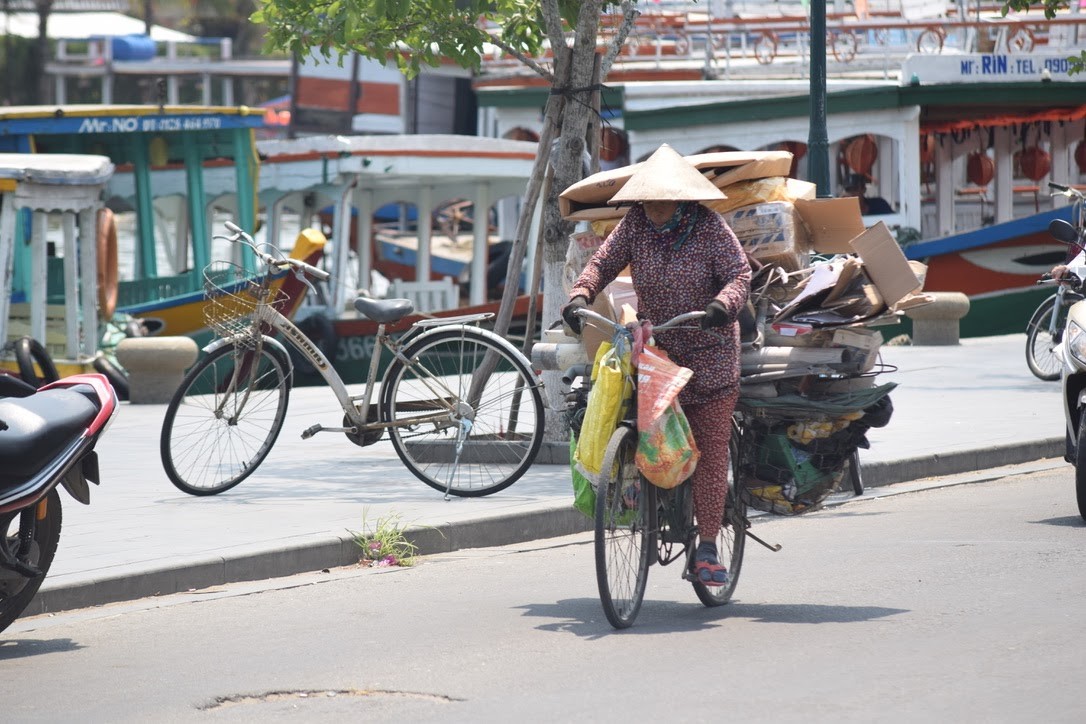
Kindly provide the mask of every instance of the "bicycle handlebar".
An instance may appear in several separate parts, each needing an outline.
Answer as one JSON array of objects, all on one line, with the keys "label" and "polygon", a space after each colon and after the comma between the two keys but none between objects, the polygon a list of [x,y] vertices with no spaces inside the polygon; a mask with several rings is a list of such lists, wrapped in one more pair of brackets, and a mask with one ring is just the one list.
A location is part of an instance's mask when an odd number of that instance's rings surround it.
[{"label": "bicycle handlebar", "polygon": [[287,257],[277,258],[261,250],[251,236],[232,221],[225,221],[225,227],[234,234],[228,237],[218,236],[217,238],[225,239],[233,243],[243,243],[249,247],[259,259],[269,267],[281,269],[288,267],[311,276],[321,281],[326,281],[331,277],[330,273],[300,260]]},{"label": "bicycle handlebar", "polygon": [[[665,331],[678,326],[686,322],[704,317],[706,313],[703,311],[693,311],[681,314],[662,324],[653,326],[653,331]],[[599,314],[592,310],[585,308],[581,308],[576,310],[575,314],[582,317],[587,320],[594,321],[613,328],[617,331],[626,330],[625,326]]]},{"label": "bicycle handlebar", "polygon": [[1052,182],[1048,182],[1048,187],[1056,191],[1053,195],[1063,195],[1069,198],[1086,199],[1086,195],[1077,189],[1069,186]]}]

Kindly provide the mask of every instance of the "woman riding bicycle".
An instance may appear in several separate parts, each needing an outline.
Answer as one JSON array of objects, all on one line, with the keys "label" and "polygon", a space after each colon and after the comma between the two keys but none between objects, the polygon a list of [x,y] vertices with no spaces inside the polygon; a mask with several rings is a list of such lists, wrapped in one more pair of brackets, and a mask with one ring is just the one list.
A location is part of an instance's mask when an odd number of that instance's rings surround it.
[{"label": "woman riding bicycle", "polygon": [[[574,311],[587,306],[625,267],[629,266],[641,316],[650,320],[666,320],[692,310],[705,309],[700,329],[678,329],[659,333],[655,341],[677,363],[695,372],[679,398],[702,456],[691,479],[700,542],[695,558],[695,573],[704,585],[727,585],[728,573],[719,561],[715,542],[723,517],[726,499],[732,414],[739,396],[740,350],[738,315],[746,307],[751,281],[750,265],[737,238],[720,215],[698,202],[722,199],[726,196],[671,147],[664,144],[634,173],[609,204],[631,204],[631,208],[592,257],[573,286],[569,302],[563,309],[563,318],[574,332],[581,333],[581,320]],[[711,327],[721,328],[713,333],[703,331]]]}]

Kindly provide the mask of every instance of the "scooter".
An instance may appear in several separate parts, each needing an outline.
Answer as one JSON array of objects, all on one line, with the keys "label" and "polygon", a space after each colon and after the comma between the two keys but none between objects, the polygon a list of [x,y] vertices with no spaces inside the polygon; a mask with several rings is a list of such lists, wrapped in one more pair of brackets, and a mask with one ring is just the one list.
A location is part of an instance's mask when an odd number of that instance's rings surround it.
[{"label": "scooter", "polygon": [[99,485],[99,468],[95,446],[117,411],[117,396],[104,374],[91,373],[70,376],[37,388],[8,383],[3,389],[11,396],[0,398],[0,632],[11,625],[30,604],[47,574],[55,555],[60,537],[62,513],[58,486],[63,486],[79,503],[90,504],[89,481]]},{"label": "scooter", "polygon": [[[1086,521],[1086,299],[1071,305],[1068,310],[1060,348],[1062,396],[1065,417],[1066,437],[1065,460],[1075,466],[1076,496],[1080,515]],[[1056,239],[1073,247],[1079,252],[1086,252],[1086,221],[1083,217],[1085,196],[1077,190],[1050,182],[1050,187],[1074,200],[1073,224],[1061,219],[1053,220],[1049,226],[1049,233]],[[1081,292],[1083,280],[1073,273],[1064,279],[1074,291]]]}]

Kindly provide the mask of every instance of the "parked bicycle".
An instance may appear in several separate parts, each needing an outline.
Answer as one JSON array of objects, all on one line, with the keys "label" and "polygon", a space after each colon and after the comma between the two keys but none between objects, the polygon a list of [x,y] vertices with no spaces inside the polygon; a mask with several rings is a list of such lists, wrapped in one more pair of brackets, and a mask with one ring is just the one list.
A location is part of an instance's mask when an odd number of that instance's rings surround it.
[{"label": "parked bicycle", "polygon": [[[1026,361],[1031,372],[1041,380],[1054,381],[1060,378],[1062,364],[1058,353],[1070,306],[1084,298],[1081,290],[1071,284],[1072,279],[1059,283],[1055,292],[1037,307],[1026,326]],[[1086,221],[1083,217],[1083,206],[1086,195],[1077,189],[1050,182],[1049,186],[1053,191],[1053,195],[1063,195],[1072,200],[1072,224],[1075,228],[1079,239],[1086,238]],[[1038,283],[1056,283],[1049,274],[1045,274]]]},{"label": "parked bicycle", "polygon": [[[294,371],[284,342],[316,369],[334,393],[343,414],[341,426],[312,425],[302,433],[303,440],[319,432],[340,432],[359,447],[374,444],[388,431],[393,447],[407,468],[424,483],[451,496],[484,496],[503,490],[520,478],[535,459],[543,438],[544,414],[539,381],[523,354],[502,337],[475,325],[493,315],[477,314],[419,321],[399,340],[386,333],[387,326],[414,312],[409,299],[355,299],[355,310],[379,324],[363,394],[352,395],[319,347],[276,308],[281,301],[272,281],[290,272],[312,288],[308,278],[328,280],[328,272],[259,245],[237,225],[226,223],[231,236],[216,237],[248,246],[264,269],[258,277],[229,262],[215,262],[204,270],[207,323],[219,337],[203,349],[205,355],[186,375],[167,408],[160,439],[161,458],[168,478],[181,490],[192,495],[213,495],[230,489],[252,474],[268,455],[284,423]],[[375,401],[373,395],[385,350],[390,355]]]}]

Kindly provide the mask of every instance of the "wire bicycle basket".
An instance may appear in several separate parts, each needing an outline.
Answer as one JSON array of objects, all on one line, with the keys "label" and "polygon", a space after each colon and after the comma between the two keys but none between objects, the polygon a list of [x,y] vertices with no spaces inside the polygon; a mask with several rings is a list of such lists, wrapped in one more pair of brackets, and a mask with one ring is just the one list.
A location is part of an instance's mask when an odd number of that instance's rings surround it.
[{"label": "wire bicycle basket", "polygon": [[261,331],[253,321],[253,315],[261,305],[268,305],[278,309],[286,301],[286,296],[276,287],[267,284],[265,279],[232,262],[216,261],[206,266],[203,272],[205,297],[206,301],[203,312],[208,328],[220,337],[233,339],[237,342],[250,348],[254,348]]}]

